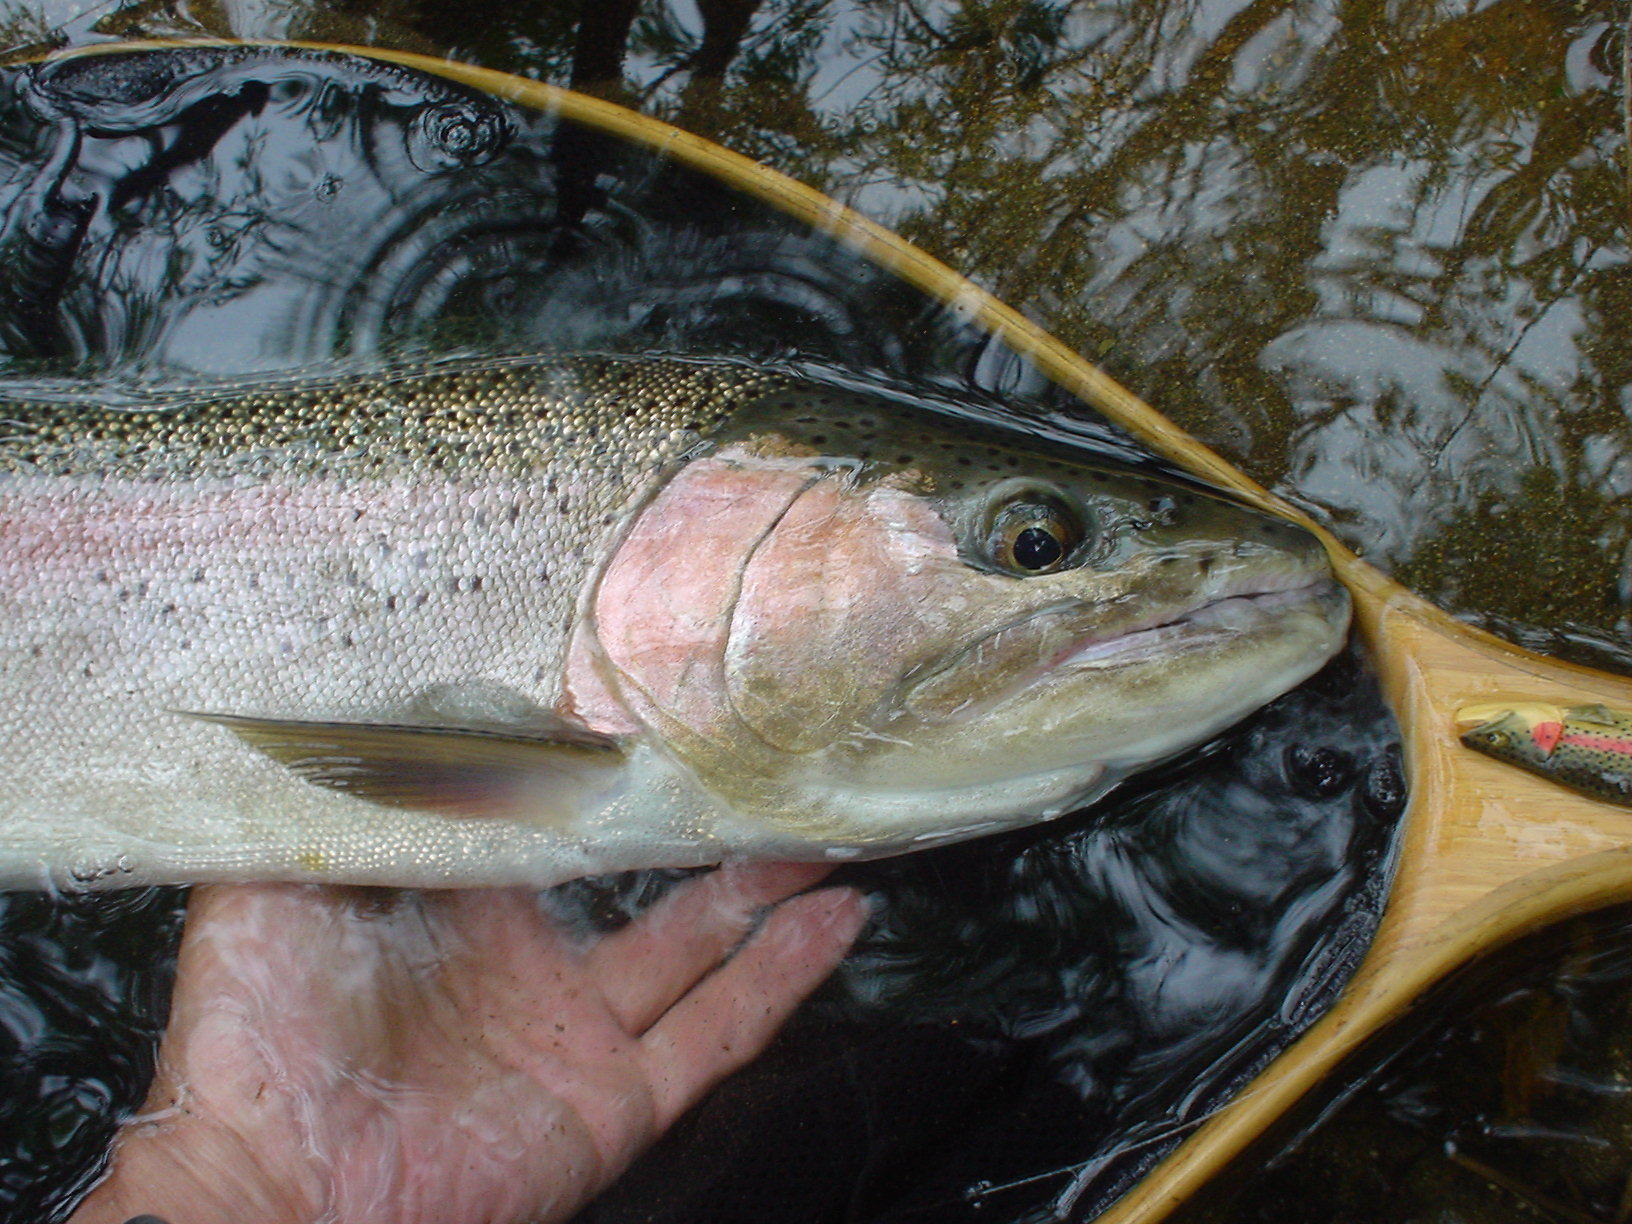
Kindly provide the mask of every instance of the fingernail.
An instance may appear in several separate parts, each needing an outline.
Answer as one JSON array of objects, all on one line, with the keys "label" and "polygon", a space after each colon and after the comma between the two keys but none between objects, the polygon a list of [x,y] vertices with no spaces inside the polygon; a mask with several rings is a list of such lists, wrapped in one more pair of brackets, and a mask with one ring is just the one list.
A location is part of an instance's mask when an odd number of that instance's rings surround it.
[{"label": "fingernail", "polygon": [[873,916],[872,898],[851,887],[835,887],[818,891],[807,895],[821,898],[821,905],[814,917],[818,922],[834,927],[851,926],[858,933]]}]

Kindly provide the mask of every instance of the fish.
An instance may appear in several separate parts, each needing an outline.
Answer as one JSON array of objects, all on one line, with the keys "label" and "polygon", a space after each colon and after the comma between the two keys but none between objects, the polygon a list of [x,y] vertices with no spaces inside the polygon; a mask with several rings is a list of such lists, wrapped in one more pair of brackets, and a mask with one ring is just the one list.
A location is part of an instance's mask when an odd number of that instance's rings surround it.
[{"label": "fish", "polygon": [[1462,729],[1461,744],[1551,780],[1577,792],[1613,804],[1632,807],[1632,712],[1614,710],[1601,704],[1562,706],[1545,702],[1527,701],[1462,706],[1455,719]]},{"label": "fish", "polygon": [[817,371],[699,358],[569,354],[107,397],[16,394],[0,402],[0,887],[95,889],[166,883],[286,880],[429,887],[548,885],[582,876],[752,858],[820,861],[880,857],[1049,820],[1089,803],[1126,777],[1202,743],[1317,671],[1345,642],[1350,603],[1312,534],[1191,481],[1013,429],[996,416]]}]

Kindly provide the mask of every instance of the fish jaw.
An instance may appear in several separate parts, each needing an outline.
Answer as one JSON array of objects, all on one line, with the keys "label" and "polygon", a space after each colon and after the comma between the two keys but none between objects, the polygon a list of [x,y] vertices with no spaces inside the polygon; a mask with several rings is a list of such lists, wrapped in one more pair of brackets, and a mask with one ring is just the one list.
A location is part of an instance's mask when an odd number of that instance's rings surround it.
[{"label": "fish jaw", "polygon": [[[1212,737],[1312,675],[1343,645],[1351,612],[1347,591],[1327,574],[1311,572],[1297,579],[1274,570],[1258,586],[1248,583],[1198,598],[1194,605],[1109,628],[1101,609],[1080,604],[1012,625],[961,651],[942,668],[907,685],[889,724],[893,732],[938,761],[943,777],[957,777],[961,768],[976,778],[996,761],[1017,774],[1032,762],[1040,772],[1062,758],[1096,761],[1111,781],[1149,767]],[[959,741],[976,732],[989,744],[984,763],[960,751]],[[893,765],[881,760],[871,767],[883,782]]]},{"label": "fish jaw", "polygon": [[744,828],[755,827],[794,855],[872,856],[1052,818],[1096,797],[1129,773],[1202,741],[1315,672],[1345,641],[1350,605],[1313,538],[1278,527],[1262,531],[1251,513],[1220,501],[1223,528],[1198,535],[1157,531],[1107,565],[1021,579],[971,564],[952,514],[907,473],[870,483],[831,459],[736,448],[690,464],[638,515],[587,601],[568,664],[566,691],[582,695],[573,711],[592,725],[637,724]]},{"label": "fish jaw", "polygon": [[1328,574],[1272,573],[1199,595],[1193,605],[1154,611],[1119,623],[1093,604],[1075,601],[1004,626],[956,652],[943,666],[910,682],[901,702],[901,709],[925,720],[951,721],[979,716],[1050,679],[1088,671],[1108,672],[1144,667],[1162,659],[1177,663],[1188,653],[1229,648],[1245,638],[1282,631],[1281,617],[1313,611],[1317,638],[1341,637],[1348,623],[1347,594]]}]

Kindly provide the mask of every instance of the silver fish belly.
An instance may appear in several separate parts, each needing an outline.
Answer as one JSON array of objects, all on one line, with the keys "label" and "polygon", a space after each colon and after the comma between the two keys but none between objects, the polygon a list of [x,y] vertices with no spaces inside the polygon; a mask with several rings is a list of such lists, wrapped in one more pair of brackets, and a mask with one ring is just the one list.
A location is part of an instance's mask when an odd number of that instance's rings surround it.
[{"label": "silver fish belly", "polygon": [[[435,370],[329,386],[270,386],[117,408],[19,400],[0,409],[0,885],[97,887],[206,880],[312,879],[405,885],[541,884],[631,867],[699,865],[735,855],[814,857],[888,853],[1056,815],[1126,775],[1204,738],[1315,670],[1342,642],[1347,605],[1312,541],[1295,529],[1155,476],[1057,461],[987,439],[947,444],[898,406],[732,363],[570,358]],[[1204,699],[1177,696],[1200,678]]]}]

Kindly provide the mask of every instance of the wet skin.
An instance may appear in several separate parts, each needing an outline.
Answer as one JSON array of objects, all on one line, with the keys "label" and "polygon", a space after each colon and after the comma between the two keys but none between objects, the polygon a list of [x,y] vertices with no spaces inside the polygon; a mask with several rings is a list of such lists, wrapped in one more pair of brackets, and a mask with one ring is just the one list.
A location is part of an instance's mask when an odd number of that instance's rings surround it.
[{"label": "wet skin", "polygon": [[792,898],[828,871],[817,865],[765,864],[721,870],[679,889],[631,925],[586,947],[540,912],[536,893],[525,889],[411,892],[295,885],[215,886],[193,894],[159,1070],[143,1111],[119,1135],[109,1174],[72,1218],[72,1224],[105,1224],[152,1212],[171,1224],[290,1221],[475,1223],[565,1220],[608,1184],[714,1083],[758,1054],[794,1008],[837,964],[864,922],[865,907],[852,889],[828,889]]}]

